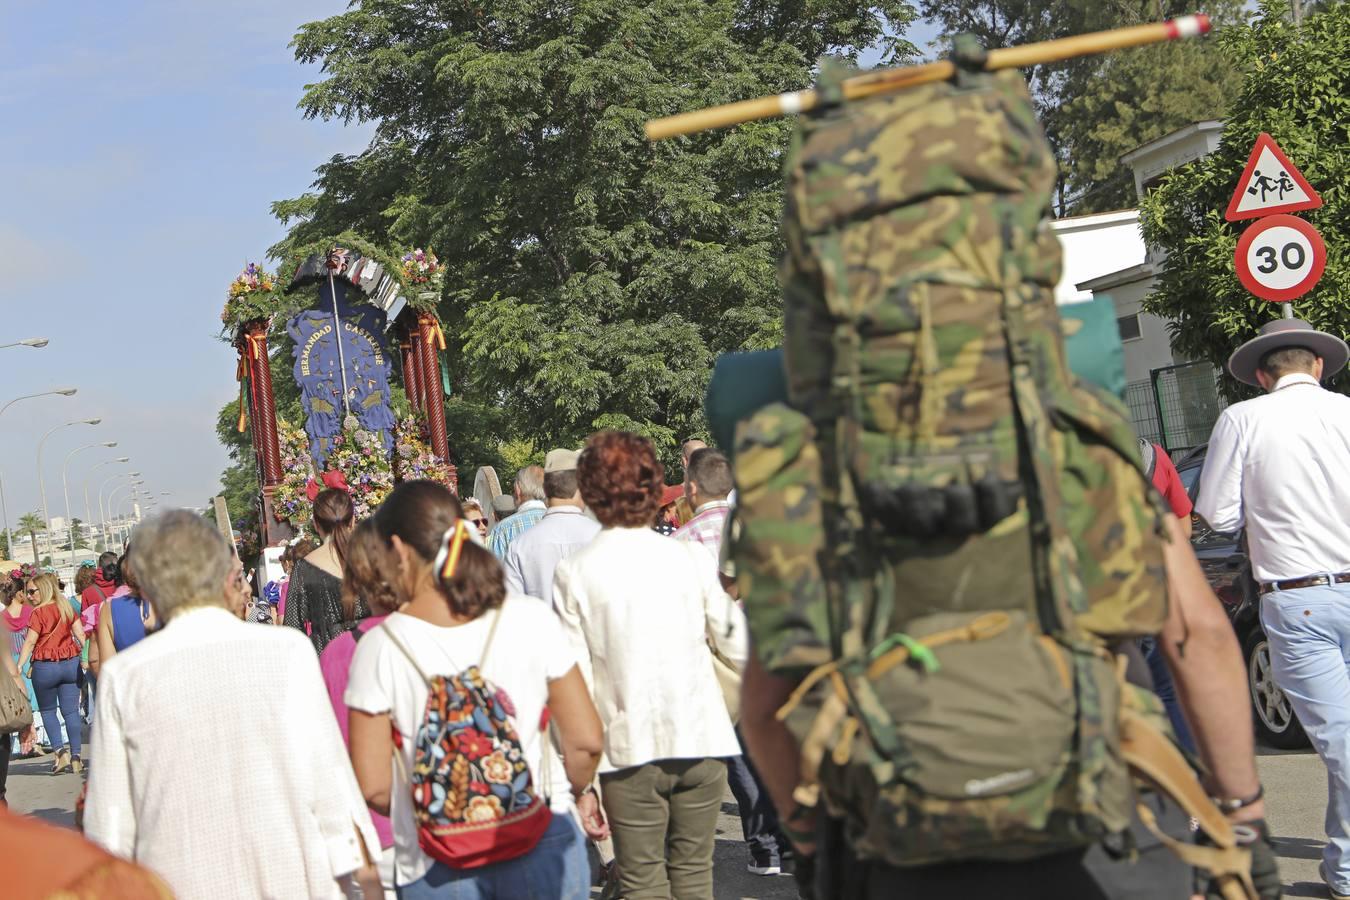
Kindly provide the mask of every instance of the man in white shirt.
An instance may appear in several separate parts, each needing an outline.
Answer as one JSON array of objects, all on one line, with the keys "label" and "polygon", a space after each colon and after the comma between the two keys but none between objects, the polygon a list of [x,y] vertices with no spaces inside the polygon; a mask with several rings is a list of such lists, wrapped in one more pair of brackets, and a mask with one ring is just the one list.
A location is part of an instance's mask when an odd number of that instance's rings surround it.
[{"label": "man in white shirt", "polygon": [[1350,900],[1350,664],[1350,473],[1350,398],[1322,389],[1319,382],[1342,369],[1350,356],[1346,342],[1296,319],[1279,319],[1264,326],[1259,336],[1240,347],[1229,360],[1228,369],[1237,380],[1266,390],[1266,396],[1233,405],[1219,417],[1210,440],[1195,508],[1216,532],[1234,532],[1245,526],[1254,576],[1262,598],[1261,617],[1269,643],[1273,673],[1329,771],[1329,805],[1326,821],[1329,842],[1323,853],[1322,874],[1336,900]]},{"label": "man in white shirt", "polygon": [[576,474],[578,450],[556,449],[546,454],[543,488],[548,508],[542,520],[510,543],[504,563],[508,590],[541,599],[552,605],[554,571],[559,563],[590,543],[601,528],[598,522],[585,514]]},{"label": "man in white shirt", "polygon": [[145,596],[166,626],[108,661],[101,672],[84,826],[88,837],[111,852],[146,866],[164,879],[178,898],[344,897],[355,872],[368,898],[383,896],[371,861],[381,848],[346,752],[311,644],[300,632],[243,622],[228,607],[236,599],[243,569],[217,531],[197,514],[178,509],[146,521],[133,534],[132,563]]}]

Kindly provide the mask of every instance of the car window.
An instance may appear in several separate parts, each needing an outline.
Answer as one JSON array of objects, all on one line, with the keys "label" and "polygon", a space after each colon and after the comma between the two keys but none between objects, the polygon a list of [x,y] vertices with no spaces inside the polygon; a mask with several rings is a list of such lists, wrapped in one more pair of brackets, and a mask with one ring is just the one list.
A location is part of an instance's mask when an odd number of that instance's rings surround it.
[{"label": "car window", "polygon": [[1197,464],[1178,469],[1179,478],[1193,503],[1197,496],[1200,475],[1203,467],[1203,462]]}]

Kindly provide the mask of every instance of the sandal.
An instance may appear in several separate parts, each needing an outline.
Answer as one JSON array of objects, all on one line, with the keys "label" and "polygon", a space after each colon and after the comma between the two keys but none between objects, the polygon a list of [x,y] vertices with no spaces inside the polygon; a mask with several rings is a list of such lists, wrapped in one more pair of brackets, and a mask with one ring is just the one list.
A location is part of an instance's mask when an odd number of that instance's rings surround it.
[{"label": "sandal", "polygon": [[52,775],[58,775],[69,769],[71,765],[71,757],[68,749],[62,748],[56,752],[56,754],[51,772]]}]

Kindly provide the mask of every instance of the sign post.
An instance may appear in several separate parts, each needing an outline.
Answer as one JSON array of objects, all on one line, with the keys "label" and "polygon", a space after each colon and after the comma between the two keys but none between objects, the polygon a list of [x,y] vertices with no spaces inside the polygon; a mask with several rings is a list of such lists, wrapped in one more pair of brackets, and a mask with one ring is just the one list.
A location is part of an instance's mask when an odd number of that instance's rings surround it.
[{"label": "sign post", "polygon": [[1293,318],[1292,301],[1310,291],[1320,279],[1326,265],[1326,247],[1318,231],[1309,223],[1288,213],[1321,207],[1323,201],[1307,180],[1285,155],[1270,135],[1263,131],[1258,137],[1225,213],[1228,222],[1259,219],[1244,232],[1238,242],[1234,256],[1237,276],[1245,288],[1257,297],[1284,304],[1283,317]]}]

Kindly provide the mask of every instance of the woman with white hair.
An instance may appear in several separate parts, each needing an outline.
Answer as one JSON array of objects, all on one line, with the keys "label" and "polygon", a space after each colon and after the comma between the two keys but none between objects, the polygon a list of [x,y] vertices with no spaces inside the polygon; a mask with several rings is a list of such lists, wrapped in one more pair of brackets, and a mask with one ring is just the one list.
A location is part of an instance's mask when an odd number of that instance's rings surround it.
[{"label": "woman with white hair", "polygon": [[87,836],[114,853],[141,863],[162,876],[180,900],[219,897],[222,890],[240,897],[342,897],[356,872],[368,897],[381,896],[372,860],[379,855],[379,843],[346,754],[311,644],[302,633],[286,628],[259,628],[236,617],[243,568],[221,535],[199,515],[179,509],[145,521],[134,532],[130,557],[142,594],[153,606],[164,627],[109,659],[101,671],[91,772],[84,819]]}]

